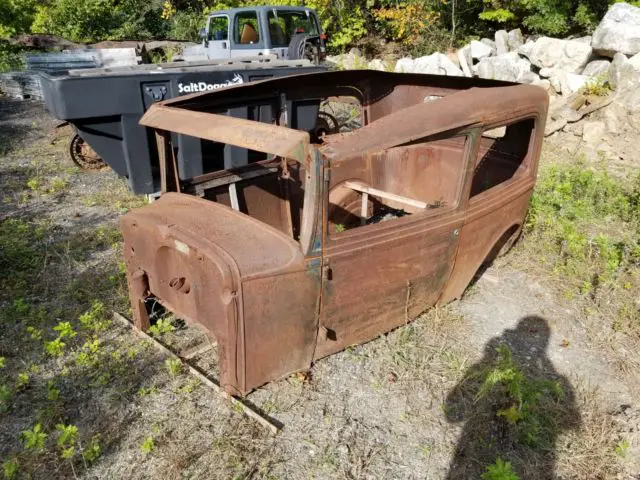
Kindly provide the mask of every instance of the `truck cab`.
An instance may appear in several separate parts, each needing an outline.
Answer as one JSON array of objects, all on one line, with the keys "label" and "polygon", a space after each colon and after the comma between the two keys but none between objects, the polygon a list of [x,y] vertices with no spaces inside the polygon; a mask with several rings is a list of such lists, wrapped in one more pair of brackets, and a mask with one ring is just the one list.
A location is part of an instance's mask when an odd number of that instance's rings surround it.
[{"label": "truck cab", "polygon": [[287,6],[265,6],[263,7],[250,7],[216,11],[209,15],[206,26],[200,33],[207,58],[212,60],[238,57],[274,55],[283,60],[306,58],[317,63],[326,56],[325,36],[322,31],[316,12],[310,8]]}]

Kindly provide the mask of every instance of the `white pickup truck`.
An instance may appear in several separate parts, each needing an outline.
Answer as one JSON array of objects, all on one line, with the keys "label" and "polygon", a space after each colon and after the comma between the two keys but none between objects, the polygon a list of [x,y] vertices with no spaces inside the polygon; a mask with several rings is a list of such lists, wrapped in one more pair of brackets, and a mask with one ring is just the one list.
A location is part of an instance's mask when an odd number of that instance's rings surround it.
[{"label": "white pickup truck", "polygon": [[215,60],[240,57],[268,55],[275,55],[282,60],[308,59],[316,64],[326,56],[326,35],[322,32],[316,11],[305,7],[279,6],[261,6],[230,9],[213,12],[208,17],[206,27],[200,31],[202,45],[186,48],[182,56],[185,61],[204,60]]}]

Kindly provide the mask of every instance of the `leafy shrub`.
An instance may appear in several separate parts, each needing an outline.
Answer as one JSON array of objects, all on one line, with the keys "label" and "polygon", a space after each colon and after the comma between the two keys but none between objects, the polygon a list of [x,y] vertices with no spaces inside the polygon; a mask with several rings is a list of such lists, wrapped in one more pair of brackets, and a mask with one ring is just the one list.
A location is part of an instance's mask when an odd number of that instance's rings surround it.
[{"label": "leafy shrub", "polygon": [[[24,70],[25,66],[25,59],[23,55],[23,50],[18,47],[12,45],[0,38],[0,73],[7,72]],[[1,28],[1,21],[0,23],[0,30]],[[2,36],[0,32],[0,37]]]},{"label": "leafy shrub", "polygon": [[[497,415],[516,428],[518,441],[525,445],[536,447],[546,442],[547,419],[542,405],[545,400],[552,400],[561,398],[564,393],[559,383],[547,380],[528,378],[513,360],[511,351],[506,344],[501,344],[496,349],[498,354],[497,361],[485,374],[481,387],[477,395],[477,399],[485,398],[496,389],[500,389],[510,405],[498,411]],[[490,478],[502,478],[500,477],[486,477]]]},{"label": "leafy shrub", "polygon": [[575,165],[553,166],[542,169],[532,200],[525,231],[536,239],[530,244],[538,248],[541,256],[551,263],[554,272],[563,276],[571,292],[592,293],[594,289],[613,284],[631,266],[640,263],[640,243],[637,234],[639,230],[638,197],[640,190],[640,180],[636,180],[636,186],[625,186],[600,168],[588,168],[582,163]]},{"label": "leafy shrub", "polygon": [[38,423],[30,430],[26,430],[21,433],[21,437],[25,448],[33,450],[40,450],[44,447],[44,443],[48,435],[42,431],[42,427],[40,423]]},{"label": "leafy shrub", "polygon": [[163,36],[166,32],[166,23],[161,19],[162,7],[157,1],[135,0],[53,0],[38,6],[31,29],[34,33],[46,33],[58,35],[74,41],[84,42],[97,41],[105,39],[145,39]]},{"label": "leafy shrub", "polygon": [[2,466],[3,468],[3,475],[6,480],[13,480],[17,476],[19,469],[19,462],[15,459],[11,459],[3,462]]},{"label": "leafy shrub", "polygon": [[487,466],[486,470],[481,476],[481,480],[520,480],[520,478],[512,469],[510,462],[504,462],[502,459],[498,458],[494,464]]},{"label": "leafy shrub", "polygon": [[156,337],[168,333],[175,331],[175,328],[172,322],[174,317],[171,316],[167,317],[158,319],[156,323],[149,327],[149,332],[152,336]]}]

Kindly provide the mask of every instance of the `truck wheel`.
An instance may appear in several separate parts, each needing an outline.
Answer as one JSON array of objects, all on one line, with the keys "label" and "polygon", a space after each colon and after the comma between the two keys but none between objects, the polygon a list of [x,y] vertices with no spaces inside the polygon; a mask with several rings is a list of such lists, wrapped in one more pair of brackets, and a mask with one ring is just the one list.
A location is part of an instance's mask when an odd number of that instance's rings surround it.
[{"label": "truck wheel", "polygon": [[68,149],[70,158],[76,165],[82,169],[99,169],[107,165],[90,146],[76,133],[74,133],[69,142],[69,147]]},{"label": "truck wheel", "polygon": [[312,44],[309,40],[309,37],[304,34],[294,34],[291,40],[288,49],[288,55],[289,59],[306,59],[313,63],[318,64],[319,62],[319,56],[317,53],[317,47]]}]

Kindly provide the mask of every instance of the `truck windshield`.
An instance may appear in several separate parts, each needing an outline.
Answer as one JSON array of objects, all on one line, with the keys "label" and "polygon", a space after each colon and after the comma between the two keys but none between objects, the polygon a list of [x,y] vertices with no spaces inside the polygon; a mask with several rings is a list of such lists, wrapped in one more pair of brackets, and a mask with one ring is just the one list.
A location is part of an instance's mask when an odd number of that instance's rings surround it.
[{"label": "truck windshield", "polygon": [[271,39],[271,43],[273,47],[285,47],[289,45],[292,37],[296,34],[304,34],[310,36],[316,36],[319,34],[317,25],[313,15],[307,16],[305,12],[289,11],[283,11],[279,10],[275,13],[273,10],[268,12],[269,27]]}]

